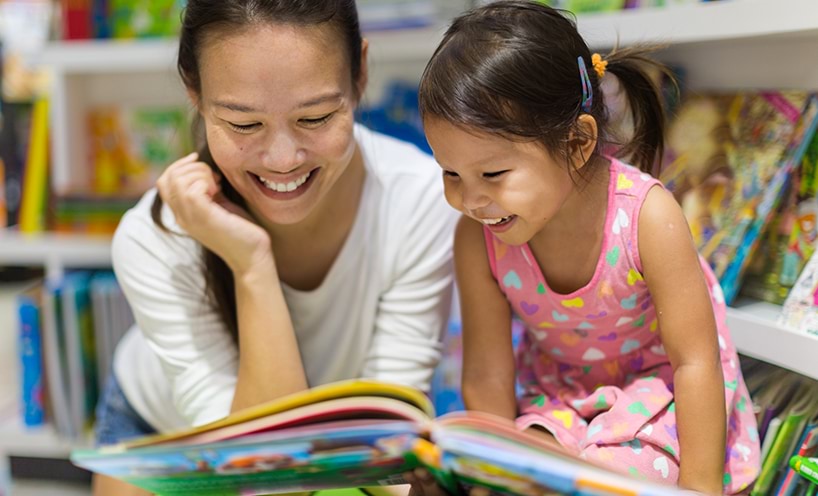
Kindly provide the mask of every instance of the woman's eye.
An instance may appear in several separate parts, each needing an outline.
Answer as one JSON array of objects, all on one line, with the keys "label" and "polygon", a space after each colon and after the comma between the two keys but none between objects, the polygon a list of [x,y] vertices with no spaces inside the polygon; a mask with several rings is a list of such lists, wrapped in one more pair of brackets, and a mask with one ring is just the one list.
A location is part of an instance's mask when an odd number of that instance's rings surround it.
[{"label": "woman's eye", "polygon": [[507,170],[501,170],[503,171],[491,172],[487,172],[482,175],[486,178],[495,178],[500,176],[509,171]]},{"label": "woman's eye", "polygon": [[324,116],[316,118],[302,118],[299,122],[307,127],[317,127],[323,124],[329,120],[334,115],[331,113]]},{"label": "woman's eye", "polygon": [[228,122],[229,126],[235,131],[239,133],[244,133],[244,134],[252,132],[256,128],[260,125],[259,123],[245,124],[237,124]]}]

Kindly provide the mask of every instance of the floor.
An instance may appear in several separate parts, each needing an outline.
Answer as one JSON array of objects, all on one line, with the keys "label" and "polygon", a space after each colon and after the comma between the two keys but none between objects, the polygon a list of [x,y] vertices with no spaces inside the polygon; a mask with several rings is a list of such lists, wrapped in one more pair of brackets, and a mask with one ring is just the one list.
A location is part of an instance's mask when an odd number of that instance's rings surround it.
[{"label": "floor", "polygon": [[[26,284],[16,283],[0,283],[0,416],[15,415],[16,408],[18,367],[16,333],[16,313],[15,296]],[[5,460],[1,460],[0,465],[0,496],[86,496],[91,494],[89,487],[82,485],[29,480],[17,480],[9,481]]]}]

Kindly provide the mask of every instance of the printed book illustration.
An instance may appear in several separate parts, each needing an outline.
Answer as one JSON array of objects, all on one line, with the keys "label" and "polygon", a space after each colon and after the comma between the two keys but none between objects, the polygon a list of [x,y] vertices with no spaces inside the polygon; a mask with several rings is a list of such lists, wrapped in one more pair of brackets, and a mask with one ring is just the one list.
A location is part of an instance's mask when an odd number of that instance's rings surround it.
[{"label": "printed book illustration", "polygon": [[516,429],[512,422],[485,414],[454,412],[435,419],[432,405],[423,393],[410,387],[367,380],[353,380],[324,385],[234,414],[222,420],[201,427],[169,434],[152,436],[93,450],[74,450],[71,460],[78,466],[125,481],[161,495],[197,494],[202,495],[254,495],[343,488],[384,486],[404,483],[403,473],[425,465],[443,487],[455,494],[466,493],[475,485],[489,489],[493,494],[534,495],[549,493],[585,495],[589,494],[678,495],[676,488],[647,483],[570,456]]}]

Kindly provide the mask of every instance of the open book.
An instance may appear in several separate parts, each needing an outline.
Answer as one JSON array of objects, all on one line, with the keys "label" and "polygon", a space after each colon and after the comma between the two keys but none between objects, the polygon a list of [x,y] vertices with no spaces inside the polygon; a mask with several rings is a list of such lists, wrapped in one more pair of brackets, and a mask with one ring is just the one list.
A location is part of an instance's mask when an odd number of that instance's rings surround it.
[{"label": "open book", "polygon": [[435,419],[431,404],[424,394],[410,387],[365,380],[353,380],[324,385],[246,410],[205,426],[170,434],[153,436],[94,450],[74,450],[71,460],[78,466],[125,481],[161,495],[197,494],[202,495],[253,495],[339,488],[404,484],[402,474],[417,467],[425,466],[451,494],[466,493],[471,487],[482,486],[497,494],[538,495],[549,493],[572,494],[662,495],[679,493],[674,488],[647,483],[608,470],[566,454],[516,429],[513,422],[486,414],[455,412]]}]

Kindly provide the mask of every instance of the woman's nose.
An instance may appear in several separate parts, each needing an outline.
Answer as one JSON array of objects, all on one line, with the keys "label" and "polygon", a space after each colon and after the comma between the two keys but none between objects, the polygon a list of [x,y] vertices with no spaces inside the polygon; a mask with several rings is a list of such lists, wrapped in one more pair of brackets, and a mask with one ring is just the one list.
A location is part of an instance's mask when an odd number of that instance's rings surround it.
[{"label": "woman's nose", "polygon": [[306,154],[295,137],[288,133],[284,132],[278,132],[273,134],[268,145],[263,158],[263,164],[265,168],[278,173],[286,173],[294,170],[303,162]]}]

